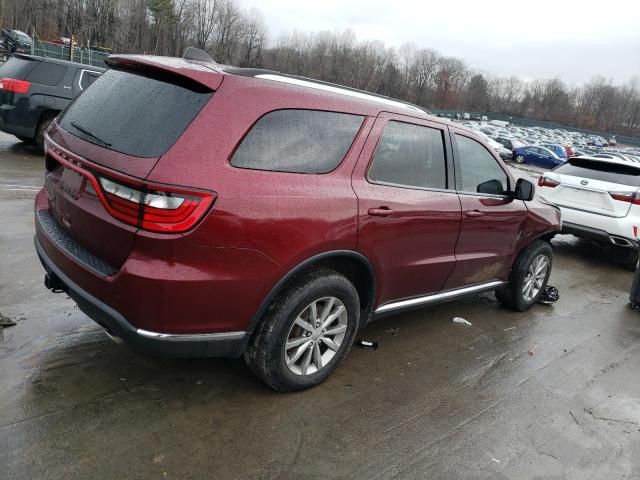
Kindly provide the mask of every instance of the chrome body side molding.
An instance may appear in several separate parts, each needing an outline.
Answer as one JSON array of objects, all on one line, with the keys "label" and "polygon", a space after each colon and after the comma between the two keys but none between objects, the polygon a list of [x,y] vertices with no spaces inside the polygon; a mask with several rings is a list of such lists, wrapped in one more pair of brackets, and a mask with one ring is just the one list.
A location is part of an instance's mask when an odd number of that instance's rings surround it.
[{"label": "chrome body side molding", "polygon": [[479,292],[485,290],[491,290],[507,282],[497,280],[489,282],[470,286],[429,295],[391,302],[383,305],[379,307],[375,310],[375,314],[385,313],[391,311],[416,306],[423,305],[473,293]]},{"label": "chrome body side molding", "polygon": [[227,340],[238,340],[243,338],[246,334],[246,332],[231,332],[213,333],[191,334],[174,334],[153,332],[142,329],[137,329],[136,333],[144,337],[160,340],[175,341],[204,341]]}]

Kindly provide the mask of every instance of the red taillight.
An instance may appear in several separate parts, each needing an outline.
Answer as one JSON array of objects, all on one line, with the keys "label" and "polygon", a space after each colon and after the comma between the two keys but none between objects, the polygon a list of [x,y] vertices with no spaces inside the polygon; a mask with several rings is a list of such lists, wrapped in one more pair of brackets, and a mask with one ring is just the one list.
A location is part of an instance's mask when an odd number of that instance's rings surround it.
[{"label": "red taillight", "polygon": [[2,78],[0,81],[0,89],[3,90],[16,93],[23,94],[27,93],[30,88],[31,83],[27,81],[23,80],[14,79],[8,78]]},{"label": "red taillight", "polygon": [[150,185],[137,186],[129,185],[100,175],[99,182],[105,196],[107,210],[115,217],[125,222],[150,231],[172,233],[187,231],[199,221],[215,200],[215,194],[208,192],[193,191],[170,187]]},{"label": "red taillight", "polygon": [[538,184],[539,187],[548,187],[553,188],[557,187],[560,183],[546,176],[543,175],[539,177]]},{"label": "red taillight", "polygon": [[[149,231],[165,233],[180,233],[188,230],[198,223],[216,199],[216,194],[212,192],[188,190],[178,187],[143,183],[134,179],[115,178],[115,174],[106,172],[102,167],[94,166],[95,173],[57,149],[49,149],[48,154],[65,166],[85,176],[92,185],[105,208],[112,216],[126,223]],[[102,171],[108,174],[103,176]]]},{"label": "red taillight", "polygon": [[637,205],[640,205],[640,196],[639,192],[635,191],[630,191],[628,192],[609,192],[609,194],[613,199]]}]

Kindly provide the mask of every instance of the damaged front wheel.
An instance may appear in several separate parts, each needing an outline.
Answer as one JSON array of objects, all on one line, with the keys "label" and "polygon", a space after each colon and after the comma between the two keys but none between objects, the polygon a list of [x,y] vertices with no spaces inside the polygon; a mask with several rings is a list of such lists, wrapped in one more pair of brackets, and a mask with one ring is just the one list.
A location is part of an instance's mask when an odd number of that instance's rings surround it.
[{"label": "damaged front wheel", "polygon": [[519,255],[515,262],[507,285],[496,291],[496,296],[501,303],[508,308],[518,311],[526,311],[538,300],[545,290],[551,271],[553,255],[551,247],[547,242],[536,240],[527,246]]}]

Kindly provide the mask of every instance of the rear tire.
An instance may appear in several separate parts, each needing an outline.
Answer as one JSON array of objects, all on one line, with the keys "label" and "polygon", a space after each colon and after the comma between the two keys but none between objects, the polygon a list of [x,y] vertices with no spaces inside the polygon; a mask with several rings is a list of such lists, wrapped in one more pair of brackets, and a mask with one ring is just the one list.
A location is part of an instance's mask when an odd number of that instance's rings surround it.
[{"label": "rear tire", "polygon": [[638,251],[635,249],[625,249],[628,250],[624,259],[624,264],[627,269],[631,271],[635,271],[638,267],[639,259]]},{"label": "rear tire", "polygon": [[[244,352],[244,359],[254,374],[275,391],[282,392],[306,389],[320,384],[340,365],[351,347],[359,324],[360,306],[358,294],[352,283],[342,275],[330,269],[316,269],[294,278],[272,302]],[[322,328],[325,308],[329,308],[326,319],[338,315],[326,330]],[[339,330],[343,333],[337,334],[328,333]],[[331,338],[322,335],[325,330]]]},{"label": "rear tire", "polygon": [[36,130],[35,142],[41,151],[44,151],[44,133],[49,126],[53,120],[57,116],[57,112],[48,112],[44,113]]},{"label": "rear tire", "polygon": [[[496,297],[505,307],[517,311],[526,311],[537,302],[546,287],[551,271],[553,260],[553,254],[550,244],[541,240],[535,240],[522,250],[514,263],[508,284],[496,290]],[[547,264],[543,272],[536,273],[543,263]]]}]

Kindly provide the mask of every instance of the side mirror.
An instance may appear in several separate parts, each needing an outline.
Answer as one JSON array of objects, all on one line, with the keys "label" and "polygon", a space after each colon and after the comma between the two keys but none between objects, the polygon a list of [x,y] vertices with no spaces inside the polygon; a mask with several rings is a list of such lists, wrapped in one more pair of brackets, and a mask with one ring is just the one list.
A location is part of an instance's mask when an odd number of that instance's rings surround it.
[{"label": "side mirror", "polygon": [[499,195],[504,195],[504,190],[501,182],[497,179],[493,179],[482,183],[477,186],[477,192],[479,193]]},{"label": "side mirror", "polygon": [[534,197],[535,193],[535,189],[534,185],[530,182],[522,178],[517,180],[514,195],[514,199],[519,200],[527,201],[531,201]]}]

